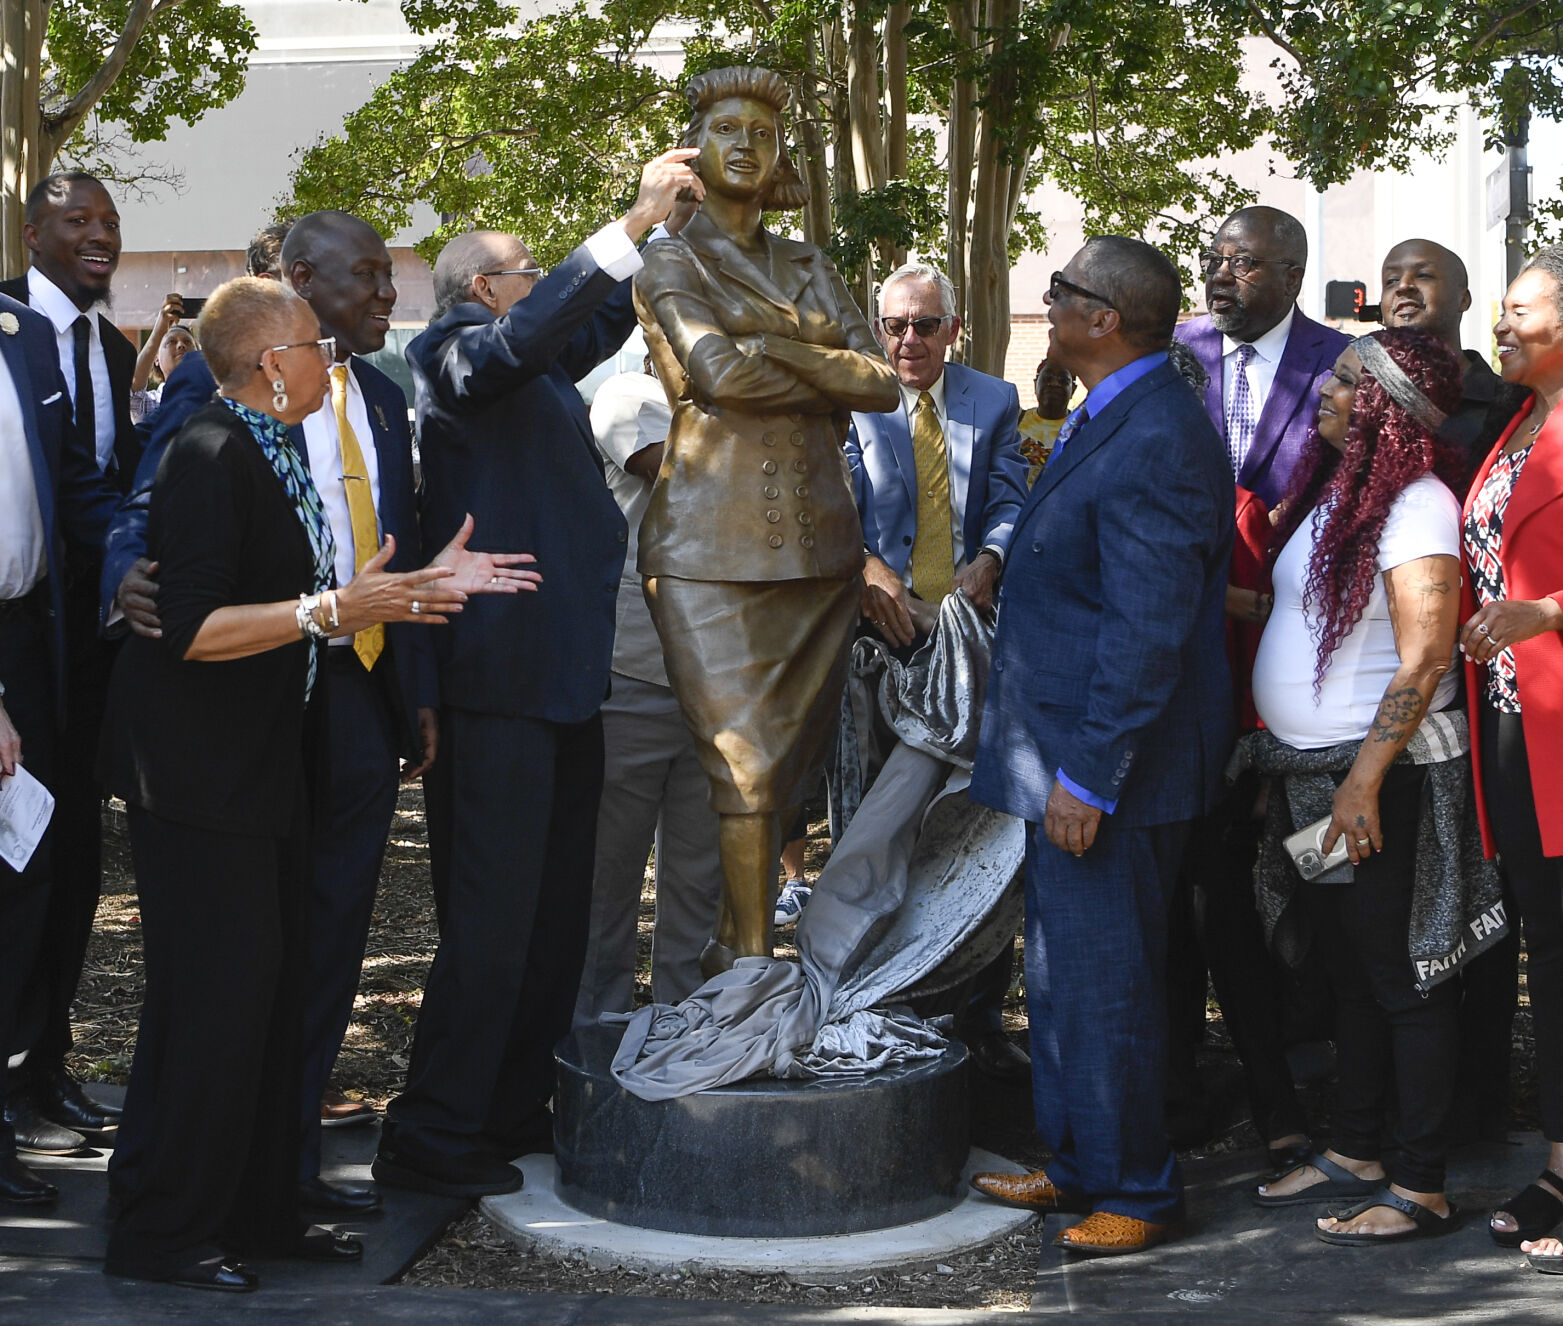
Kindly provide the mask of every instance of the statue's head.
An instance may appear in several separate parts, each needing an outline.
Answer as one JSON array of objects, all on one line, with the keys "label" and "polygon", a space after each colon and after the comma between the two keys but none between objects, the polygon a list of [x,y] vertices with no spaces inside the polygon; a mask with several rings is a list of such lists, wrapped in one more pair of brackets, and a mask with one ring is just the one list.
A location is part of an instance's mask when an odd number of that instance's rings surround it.
[{"label": "statue's head", "polygon": [[710,190],[743,198],[758,194],[763,207],[769,210],[790,210],[804,206],[809,192],[786,150],[782,116],[791,94],[783,77],[768,69],[738,66],[709,71],[692,79],[684,91],[692,112],[681,145],[701,148],[701,155],[692,164]]}]

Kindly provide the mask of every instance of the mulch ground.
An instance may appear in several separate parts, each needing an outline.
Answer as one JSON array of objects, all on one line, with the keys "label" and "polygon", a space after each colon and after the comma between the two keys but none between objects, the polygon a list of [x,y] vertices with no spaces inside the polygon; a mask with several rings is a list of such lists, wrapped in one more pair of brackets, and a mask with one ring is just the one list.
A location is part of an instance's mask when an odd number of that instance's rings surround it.
[{"label": "mulch ground", "polygon": [[[805,1286],[782,1276],[652,1274],[609,1272],[520,1250],[474,1211],[451,1226],[437,1244],[402,1277],[410,1285],[575,1293],[607,1293],[809,1306],[943,1307],[1013,1311],[1029,1306],[1041,1249],[1036,1226],[978,1251],[927,1267],[912,1267],[837,1286]],[[335,1074],[336,1086],[382,1109],[402,1084],[425,979],[437,940],[420,789],[404,788],[392,828],[358,998]],[[105,891],[74,1012],[76,1045],[72,1068],[88,1080],[124,1083],[128,1076],[143,991],[139,915],[122,815],[110,807],[105,838]],[[973,1074],[973,1144],[1034,1168],[1047,1159],[1032,1127],[1029,1088],[1000,1086]],[[1241,1071],[1213,1004],[1199,1061],[1211,1095],[1226,1114],[1215,1138],[1185,1159],[1254,1147],[1260,1142],[1241,1104]],[[1517,1129],[1537,1126],[1529,1014],[1522,990],[1522,1007],[1516,1020],[1512,1114]],[[648,883],[641,902],[638,1001],[650,999],[648,972],[653,899]],[[1005,1001],[1005,1027],[1024,1046],[1025,1013],[1017,960],[1017,983]],[[811,879],[825,862],[829,840],[823,822],[812,824],[806,869]],[[1314,1120],[1327,1124],[1330,1092],[1324,1082],[1303,1087],[1304,1102]]]}]

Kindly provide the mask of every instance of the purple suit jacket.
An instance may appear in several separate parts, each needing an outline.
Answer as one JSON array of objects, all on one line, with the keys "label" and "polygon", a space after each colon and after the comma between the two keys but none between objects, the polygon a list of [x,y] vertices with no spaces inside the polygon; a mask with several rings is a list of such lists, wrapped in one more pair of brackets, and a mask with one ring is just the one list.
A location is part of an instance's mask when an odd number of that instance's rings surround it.
[{"label": "purple suit jacket", "polygon": [[[1343,333],[1307,318],[1299,308],[1295,314],[1275,379],[1257,424],[1256,435],[1236,482],[1256,495],[1272,510],[1283,496],[1316,417],[1317,387],[1349,340]],[[1178,325],[1174,336],[1191,347],[1209,376],[1204,402],[1211,419],[1225,440],[1222,364],[1222,333],[1213,327],[1207,315]]]}]

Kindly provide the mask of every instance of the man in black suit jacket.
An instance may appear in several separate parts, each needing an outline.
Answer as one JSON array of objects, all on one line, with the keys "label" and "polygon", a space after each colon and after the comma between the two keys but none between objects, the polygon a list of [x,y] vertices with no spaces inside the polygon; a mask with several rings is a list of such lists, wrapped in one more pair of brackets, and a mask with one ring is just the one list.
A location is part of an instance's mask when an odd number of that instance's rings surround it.
[{"label": "man in black suit jacket", "polygon": [[[17,1040],[0,1047],[0,1053],[29,1052],[3,1105],[25,1148],[55,1152],[83,1134],[115,1129],[120,1111],[89,1100],[63,1064],[72,1043],[69,1015],[101,891],[101,820],[103,792],[93,773],[114,649],[99,638],[97,605],[102,533],[93,544],[70,545],[65,562],[63,616],[66,640],[65,727],[61,738],[56,792],[54,877],[45,935],[25,1000],[26,1015]],[[118,211],[103,184],[85,171],[51,174],[32,189],[25,204],[24,238],[32,256],[28,275],[0,285],[0,291],[36,309],[50,323],[79,434],[94,448],[98,467],[122,493],[134,473],[139,449],[128,406],[136,350],[104,313],[121,246]]]},{"label": "man in black suit jacket", "polygon": [[[116,499],[85,441],[76,434],[49,321],[11,298],[0,295],[0,773],[9,774],[20,764],[52,790],[58,786],[56,757],[60,712],[55,700],[65,676],[64,597],[64,535],[87,546],[100,542]],[[25,979],[34,967],[49,907],[52,841],[57,835],[51,827],[22,872],[0,861],[0,1046],[16,1044]],[[0,1204],[41,1205],[54,1201],[58,1191],[18,1163],[12,1125],[0,1121]],[[0,1052],[0,1096],[7,1092],[7,1055]]]},{"label": "man in black suit jacket", "polygon": [[438,316],[407,349],[414,375],[425,488],[425,545],[439,547],[471,512],[482,547],[535,550],[543,580],[539,592],[499,613],[476,598],[439,638],[442,756],[425,782],[441,942],[426,986],[406,1089],[391,1105],[373,1174],[383,1183],[457,1196],[509,1192],[522,1184],[509,1159],[549,1144],[554,1045],[569,1029],[586,946],[604,752],[600,707],[607,694],[618,590],[627,538],[626,523],[605,482],[586,408],[573,384],[620,346],[635,324],[629,279],[641,265],[633,241],[671,211],[680,190],[702,188],[684,162],[694,149],[676,149],[646,166],[635,205],[543,276],[519,239],[489,231],[464,235],[449,243],[434,268]]}]

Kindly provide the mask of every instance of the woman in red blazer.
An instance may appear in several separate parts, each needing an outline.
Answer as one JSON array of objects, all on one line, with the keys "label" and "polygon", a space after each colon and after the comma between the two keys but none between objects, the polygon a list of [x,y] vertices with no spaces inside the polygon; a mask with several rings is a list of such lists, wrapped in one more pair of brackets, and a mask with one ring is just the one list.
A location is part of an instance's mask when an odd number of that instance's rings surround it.
[{"label": "woman in red blazer", "polygon": [[[1493,1213],[1489,1227],[1497,1243],[1526,1249],[1563,1219],[1563,811],[1563,596],[1563,412],[1555,408],[1563,395],[1563,246],[1540,250],[1510,286],[1495,331],[1505,381],[1531,387],[1535,395],[1512,421],[1477,473],[1464,508],[1463,648],[1473,741],[1472,757],[1479,817],[1487,855],[1500,855],[1508,901],[1523,922],[1535,1038],[1541,1119],[1551,1154],[1540,1178]],[[1563,1268],[1554,1239],[1538,1253]]]}]

